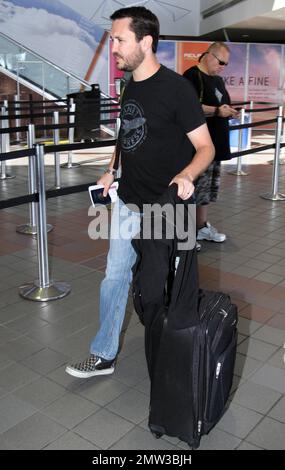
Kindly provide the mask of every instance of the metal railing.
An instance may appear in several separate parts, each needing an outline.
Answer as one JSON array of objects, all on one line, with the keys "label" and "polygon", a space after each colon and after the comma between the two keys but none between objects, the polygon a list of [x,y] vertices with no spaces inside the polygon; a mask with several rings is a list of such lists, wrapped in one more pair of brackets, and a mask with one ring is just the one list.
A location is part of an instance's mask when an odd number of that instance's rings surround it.
[{"label": "metal railing", "polygon": [[0,32],[0,65],[3,71],[7,70],[10,74],[14,74],[17,81],[17,94],[19,94],[19,89],[22,78],[42,90],[43,97],[46,91],[56,97],[63,97],[72,92],[79,92],[82,88],[90,89],[90,84],[73,73],[66,71],[59,66],[46,59],[39,54],[22,45],[2,32]]}]

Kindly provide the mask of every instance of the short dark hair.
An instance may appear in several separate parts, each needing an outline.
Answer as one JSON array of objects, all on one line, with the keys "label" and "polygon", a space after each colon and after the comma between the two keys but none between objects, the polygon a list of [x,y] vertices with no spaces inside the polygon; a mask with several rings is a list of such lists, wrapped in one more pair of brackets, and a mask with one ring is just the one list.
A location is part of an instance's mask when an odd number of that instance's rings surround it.
[{"label": "short dark hair", "polygon": [[159,22],[157,17],[149,10],[141,6],[136,7],[129,7],[120,9],[114,12],[110,17],[111,21],[119,19],[127,18],[131,18],[130,29],[135,33],[136,39],[138,42],[148,35],[152,37],[153,41],[152,46],[152,51],[155,53],[157,49],[159,37]]}]

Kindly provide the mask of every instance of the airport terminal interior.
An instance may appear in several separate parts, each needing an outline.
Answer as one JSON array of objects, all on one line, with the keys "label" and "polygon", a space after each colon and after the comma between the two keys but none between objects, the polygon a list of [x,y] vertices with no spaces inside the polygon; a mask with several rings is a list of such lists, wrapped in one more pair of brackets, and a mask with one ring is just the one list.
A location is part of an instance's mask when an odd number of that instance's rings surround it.
[{"label": "airport terminal interior", "polygon": [[[80,379],[65,374],[66,365],[85,359],[89,353],[89,345],[99,326],[99,288],[105,273],[109,239],[92,239],[90,229],[96,213],[91,206],[87,186],[96,182],[108,166],[114,147],[115,129],[104,124],[94,139],[96,146],[88,148],[61,151],[57,154],[61,164],[72,163],[60,169],[60,188],[87,185],[83,190],[46,199],[47,222],[52,230],[47,233],[47,270],[51,283],[63,282],[70,286],[70,292],[64,297],[46,301],[35,301],[18,294],[27,283],[38,283],[41,267],[37,235],[19,233],[19,227],[30,222],[31,208],[30,204],[12,205],[0,209],[0,450],[126,450],[188,451],[190,446],[178,438],[164,435],[157,440],[148,428],[150,385],[145,355],[144,329],[134,308],[130,293],[120,341],[120,351],[113,375]],[[267,148],[223,163],[218,201],[209,206],[209,221],[228,237],[222,244],[202,240],[198,258],[200,288],[227,293],[238,307],[238,343],[232,388],[224,415],[208,435],[202,436],[199,450],[285,450],[285,149],[281,146],[280,153],[271,145],[285,141],[284,121],[278,136],[272,123],[255,128],[247,135],[246,149]],[[29,158],[9,159],[1,166],[0,203],[28,194]],[[58,185],[54,153],[45,155],[45,189],[50,190]],[[2,69],[0,85],[2,107],[17,91],[13,77],[4,75]],[[1,133],[1,153],[23,149],[25,133],[14,130],[9,149]],[[34,84],[30,90],[26,81],[22,83],[18,82],[23,100],[42,99]],[[51,135],[43,135],[37,140],[48,145],[53,144]],[[71,8],[80,2],[65,1]],[[211,7],[217,2],[200,2]],[[186,2],[180,1],[180,9],[185,8]],[[271,117],[276,115],[279,101]],[[60,139],[66,144],[68,135]],[[11,127],[18,126],[14,118]],[[105,140],[104,148],[97,144]],[[27,125],[26,117],[20,125]],[[18,2],[0,2],[13,5]],[[277,42],[274,36],[268,42]],[[204,40],[217,40],[208,36]]]}]

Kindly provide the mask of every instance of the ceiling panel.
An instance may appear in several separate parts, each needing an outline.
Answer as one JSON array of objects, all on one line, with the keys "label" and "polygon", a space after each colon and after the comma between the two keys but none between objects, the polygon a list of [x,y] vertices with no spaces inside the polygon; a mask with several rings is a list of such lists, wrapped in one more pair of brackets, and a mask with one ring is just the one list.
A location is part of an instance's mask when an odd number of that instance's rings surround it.
[{"label": "ceiling panel", "polygon": [[137,5],[143,5],[155,13],[159,19],[161,28],[161,35],[195,35],[199,34],[200,0],[189,1],[189,0],[111,0],[84,0],[83,2],[78,0],[61,0],[66,4],[78,11],[93,21],[98,25],[106,29],[110,29],[110,25],[109,16],[116,10],[120,8]]},{"label": "ceiling panel", "polygon": [[[199,36],[200,24],[200,0],[108,0],[61,0],[66,4],[73,8],[105,29],[110,30],[110,22],[109,17],[114,11],[125,6],[140,5],[144,5],[151,10],[158,16],[161,27],[161,35],[165,37],[175,37],[188,38],[207,40],[224,40],[228,37],[232,41],[269,42],[285,42],[285,1],[273,2],[268,3],[273,9],[275,4],[276,10],[268,12],[258,16],[252,16],[243,21],[232,23],[233,16],[231,16],[228,24],[223,28],[209,32],[209,33]],[[239,3],[239,8],[243,9],[250,15],[250,10],[245,8],[247,1]],[[207,0],[203,0],[201,4],[204,8]],[[218,0],[213,0],[210,4],[219,3]]]}]

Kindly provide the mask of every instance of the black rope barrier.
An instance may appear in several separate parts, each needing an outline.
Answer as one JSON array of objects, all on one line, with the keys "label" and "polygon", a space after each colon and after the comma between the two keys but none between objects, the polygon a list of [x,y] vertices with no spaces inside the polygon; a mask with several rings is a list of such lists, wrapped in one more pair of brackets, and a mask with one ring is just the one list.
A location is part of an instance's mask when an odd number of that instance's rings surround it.
[{"label": "black rope barrier", "polygon": [[[90,185],[96,184],[94,181],[90,182],[58,189],[48,190],[46,192],[46,198],[48,199],[77,193],[87,191]],[[38,202],[39,198],[38,192],[33,194],[26,195],[8,199],[0,202],[0,210],[25,204],[32,202]],[[69,149],[89,148],[94,147],[94,142],[93,143],[77,144],[64,145],[45,147],[45,153],[52,153],[63,147]],[[234,158],[272,149],[276,147],[275,143],[270,145],[262,146],[237,152],[231,154],[232,158]],[[14,155],[11,158],[20,158],[24,156],[36,154],[34,149],[28,149],[24,151],[9,152]],[[104,141],[99,143],[95,147],[101,146],[107,146],[108,142]],[[3,158],[7,160],[7,154],[2,154],[0,157],[0,162]],[[283,148],[285,147],[285,143],[281,143],[279,147]]]},{"label": "black rope barrier", "polygon": [[[47,100],[8,100],[8,105],[11,104],[15,103],[19,104],[24,103],[28,103],[45,104],[61,102],[67,102],[70,100],[67,98],[59,98],[61,99]],[[109,101],[118,102],[117,98],[113,97],[100,97],[100,101]],[[4,100],[0,100],[0,103],[4,103]]]},{"label": "black rope barrier", "polygon": [[91,142],[81,143],[66,144],[54,145],[45,146],[45,153],[50,153],[61,152],[78,150],[102,147],[113,146],[116,144],[116,139],[108,139],[103,141],[101,140]]},{"label": "black rope barrier", "polygon": [[[28,100],[8,100],[8,105],[13,105],[14,103],[18,104],[22,104],[22,103],[26,104],[33,103],[40,103],[44,105],[46,104],[53,103],[62,102],[66,102],[69,100],[61,98],[63,99],[49,100]],[[3,99],[0,103],[4,104],[4,100]]]},{"label": "black rope barrier", "polygon": [[21,126],[19,127],[12,127],[1,129],[0,130],[0,135],[5,134],[7,134],[19,132],[27,132],[28,130],[28,126]]},{"label": "black rope barrier", "polygon": [[12,207],[14,207],[32,202],[38,202],[38,193],[28,195],[20,196],[12,198],[2,201],[0,201],[0,209],[4,209]]},{"label": "black rope barrier", "polygon": [[255,102],[252,103],[256,104],[265,105],[272,104],[276,105],[276,103],[274,102],[268,102],[262,101],[259,101]]},{"label": "black rope barrier", "polygon": [[[45,113],[40,113],[20,114],[8,115],[4,116],[0,116],[0,120],[5,120],[26,119],[31,119],[45,117],[53,117],[54,113],[52,112],[49,112]],[[120,112],[120,108],[115,108],[117,109],[110,109],[101,111],[101,108],[100,110],[100,114],[104,114]],[[77,112],[76,111],[70,112],[71,111],[61,112],[60,110],[59,114],[58,112],[59,116],[72,116],[72,115],[76,116]]]},{"label": "black rope barrier", "polygon": [[[35,125],[35,131],[45,130],[64,129],[73,128],[77,127],[75,123],[64,123],[60,124]],[[268,120],[258,121],[253,123],[249,123],[233,125],[229,126],[229,130],[235,130],[249,128],[253,127],[257,127],[264,124],[270,124],[276,122],[276,118]],[[28,126],[22,126],[18,127],[12,127],[8,128],[0,129],[0,135],[3,134],[19,132],[25,132],[28,130]],[[118,122],[114,117],[113,119],[101,120],[99,121],[99,125],[103,124],[110,124]],[[285,122],[285,118],[283,118],[283,122]]]},{"label": "black rope barrier", "polygon": [[[53,117],[54,113],[52,112],[48,112],[46,113],[38,113],[22,114],[8,115],[4,116],[0,116],[0,120],[17,119],[31,119],[45,117]],[[71,112],[65,111],[67,112],[59,112],[59,115],[62,116],[74,115],[75,113],[76,112]]]},{"label": "black rope barrier", "polygon": [[[77,127],[77,123],[64,123],[60,124],[55,124],[39,125],[35,125],[35,131],[44,130],[65,129],[73,128]],[[8,134],[18,132],[25,132],[28,130],[28,126],[22,126],[20,127],[12,127],[8,128],[0,129],[0,135],[3,134]],[[100,125],[116,123],[117,121],[114,117],[113,119],[101,120],[100,120],[98,124]]]},{"label": "black rope barrier", "polygon": [[27,147],[27,149],[12,151],[0,154],[0,161],[9,160],[20,158],[27,157],[35,155],[35,153],[34,149],[28,149]]},{"label": "black rope barrier", "polygon": [[90,186],[96,184],[93,180],[92,182],[78,185],[61,188],[60,189],[48,190],[46,192],[46,198],[48,199],[61,196],[77,193],[87,191],[89,187]]},{"label": "black rope barrier", "polygon": [[[69,100],[66,98],[59,98],[61,99],[47,100],[26,100],[26,102],[39,103],[49,103],[54,102],[52,103],[60,102],[64,102]],[[17,103],[21,103],[22,101],[20,100],[18,101],[14,101]]]},{"label": "black rope barrier", "polygon": [[260,121],[259,121],[252,123],[241,124],[229,126],[229,129],[232,130],[244,129],[246,128],[257,127],[261,125],[266,124],[276,123],[277,119],[276,118],[268,120]]},{"label": "black rope barrier", "polygon": [[255,106],[255,104],[262,105],[274,105],[278,106],[276,102],[272,102],[258,101],[234,101],[230,104],[235,105],[239,105],[250,104],[252,102]]},{"label": "black rope barrier", "polygon": [[[96,182],[92,181],[91,182],[78,185],[70,186],[58,189],[48,190],[46,192],[46,199],[49,199],[57,197],[62,196],[83,192],[88,190],[89,186],[96,184]],[[39,198],[38,193],[28,195],[20,196],[2,201],[0,201],[0,210],[25,204],[32,202],[38,202]]]},{"label": "black rope barrier", "polygon": [[253,109],[249,109],[251,108],[245,109],[246,114],[247,113],[254,113],[270,111],[277,110],[279,109],[279,106],[274,106],[276,107],[263,108]]},{"label": "black rope barrier", "polygon": [[[32,106],[33,109],[56,109],[54,110],[58,109],[67,108],[67,105],[56,105],[56,104],[54,105],[47,106],[43,105],[44,106],[38,105]],[[22,106],[16,107],[18,106],[7,105],[9,106],[5,108],[8,110],[18,111],[30,109],[31,107],[30,105],[26,106]]]},{"label": "black rope barrier", "polygon": [[[45,146],[45,153],[51,153],[68,151],[79,150],[94,148],[112,146],[116,145],[116,139],[110,138],[112,139],[101,140],[89,142],[68,144],[52,145]],[[35,155],[34,149],[28,149],[12,151],[5,153],[0,153],[0,161],[16,159]]]},{"label": "black rope barrier", "polygon": [[231,103],[232,106],[241,105],[249,104],[252,102],[248,101],[241,101],[235,102],[235,101]]},{"label": "black rope barrier", "polygon": [[253,149],[249,149],[237,152],[231,153],[232,158],[238,157],[251,154],[256,153],[267,150],[276,148],[275,147],[275,144],[271,144],[269,145],[257,147]]}]

